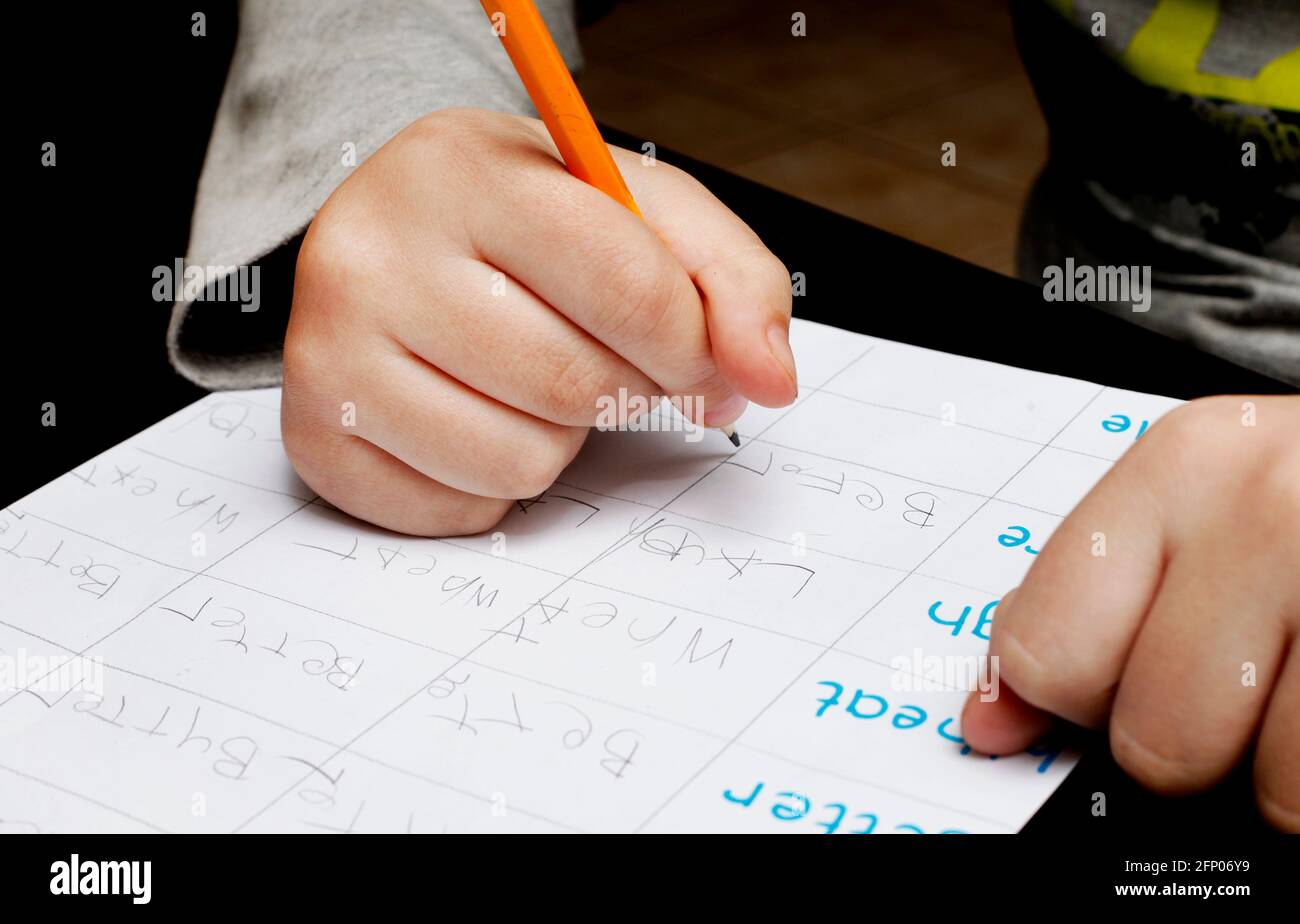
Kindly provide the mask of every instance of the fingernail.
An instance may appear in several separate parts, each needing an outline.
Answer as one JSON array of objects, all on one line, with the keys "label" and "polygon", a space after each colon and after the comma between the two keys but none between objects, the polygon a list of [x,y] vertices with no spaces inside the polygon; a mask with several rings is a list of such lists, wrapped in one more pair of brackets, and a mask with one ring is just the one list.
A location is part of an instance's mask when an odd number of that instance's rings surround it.
[{"label": "fingernail", "polygon": [[788,376],[795,391],[798,389],[795,362],[789,342],[787,329],[783,324],[775,323],[768,328],[767,337],[772,355]]},{"label": "fingernail", "polygon": [[733,392],[730,396],[715,405],[705,408],[704,419],[705,426],[716,427],[732,423],[742,415],[750,402],[738,392]]}]

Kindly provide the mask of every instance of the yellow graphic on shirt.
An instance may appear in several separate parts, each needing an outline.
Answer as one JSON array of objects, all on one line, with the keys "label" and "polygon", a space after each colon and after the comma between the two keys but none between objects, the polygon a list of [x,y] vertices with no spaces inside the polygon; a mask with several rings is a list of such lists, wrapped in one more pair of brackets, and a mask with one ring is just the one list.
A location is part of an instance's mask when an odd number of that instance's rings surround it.
[{"label": "yellow graphic on shirt", "polygon": [[[1190,95],[1290,111],[1300,111],[1300,45],[1266,64],[1252,79],[1204,73],[1198,69],[1198,62],[1214,34],[1220,13],[1219,0],[1160,0],[1146,21],[1137,31],[1118,59],[1121,64],[1143,82]],[[1046,0],[1066,17],[1072,15],[1072,0]]]}]

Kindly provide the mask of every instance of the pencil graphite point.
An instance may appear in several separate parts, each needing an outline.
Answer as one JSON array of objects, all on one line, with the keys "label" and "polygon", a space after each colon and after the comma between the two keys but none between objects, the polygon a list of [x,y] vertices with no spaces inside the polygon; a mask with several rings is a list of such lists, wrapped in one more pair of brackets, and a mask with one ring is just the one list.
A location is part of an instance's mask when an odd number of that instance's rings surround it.
[{"label": "pencil graphite point", "polygon": [[740,439],[734,427],[730,426],[725,426],[720,428],[721,432],[726,435],[735,447],[740,448]]}]

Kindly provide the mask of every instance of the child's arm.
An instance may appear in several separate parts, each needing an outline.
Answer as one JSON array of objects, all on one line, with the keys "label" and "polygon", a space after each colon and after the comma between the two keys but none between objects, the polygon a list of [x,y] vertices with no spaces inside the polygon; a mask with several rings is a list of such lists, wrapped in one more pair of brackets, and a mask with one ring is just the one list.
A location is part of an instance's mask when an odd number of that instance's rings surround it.
[{"label": "child's arm", "polygon": [[1194,401],[1161,419],[1111,470],[1053,534],[1020,587],[999,604],[989,652],[998,657],[1003,695],[986,704],[973,694],[963,716],[963,737],[974,747],[989,753],[1007,753],[1024,748],[1047,729],[1051,713],[1089,727],[1107,726],[1116,761],[1142,783],[1165,792],[1204,789],[1223,777],[1255,743],[1255,782],[1260,811],[1278,827],[1300,832],[1300,535],[1300,397],[1223,397]]},{"label": "child's arm", "polygon": [[685,173],[626,151],[613,151],[645,220],[566,171],[540,121],[478,110],[442,110],[416,122],[383,147],[335,191],[313,222],[301,248],[284,354],[283,437],[290,458],[305,481],[335,506],[379,525],[417,535],[447,535],[481,531],[494,525],[513,502],[545,491],[577,452],[607,398],[665,395],[690,398],[696,422],[719,427],[737,419],[750,399],[773,407],[794,401],[797,389],[788,338],[791,292],[788,272],[746,225]]}]

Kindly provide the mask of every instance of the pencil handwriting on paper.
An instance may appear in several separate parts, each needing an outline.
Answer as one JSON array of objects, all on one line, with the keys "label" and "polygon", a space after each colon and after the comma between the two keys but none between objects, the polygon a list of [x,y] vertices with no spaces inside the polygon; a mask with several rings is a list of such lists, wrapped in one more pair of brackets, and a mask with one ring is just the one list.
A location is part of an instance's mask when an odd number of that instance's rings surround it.
[{"label": "pencil handwriting on paper", "polygon": [[[851,477],[842,469],[837,470],[832,466],[812,466],[785,462],[780,464],[778,472],[800,488],[823,492],[843,497],[865,510],[874,512],[886,508],[886,495],[873,483],[863,478]],[[904,523],[920,528],[926,528],[938,525],[933,522],[939,499],[929,491],[917,490],[892,499],[891,508],[897,508]],[[767,476],[771,472],[775,454],[768,451],[766,461],[760,468],[730,458],[723,463],[743,469],[761,477]]]}]

